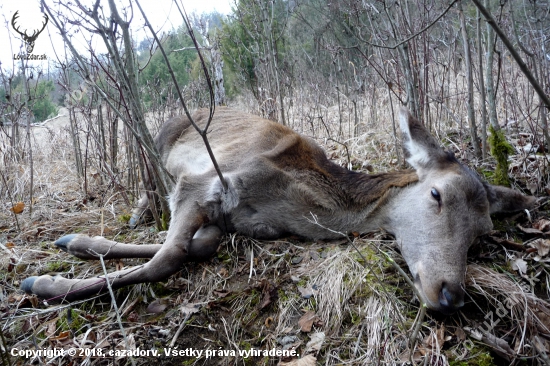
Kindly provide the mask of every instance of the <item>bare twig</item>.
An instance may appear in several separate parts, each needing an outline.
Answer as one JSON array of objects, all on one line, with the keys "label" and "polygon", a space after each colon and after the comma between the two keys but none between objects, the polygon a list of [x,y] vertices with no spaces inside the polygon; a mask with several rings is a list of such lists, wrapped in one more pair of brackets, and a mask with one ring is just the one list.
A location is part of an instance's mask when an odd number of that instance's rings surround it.
[{"label": "bare twig", "polygon": [[165,60],[167,67],[172,79],[185,113],[192,125],[202,138],[210,158],[226,192],[228,188],[228,185],[220,169],[207,138],[208,128],[213,117],[215,106],[213,102],[213,90],[207,69],[199,49],[198,43],[194,37],[192,30],[187,19],[187,16],[182,14],[190,35],[195,45],[201,61],[211,96],[210,107],[210,112],[209,119],[203,130],[194,121],[187,107],[182,93],[166,53],[158,37],[141,6],[140,2],[136,0],[136,3],[143,16],[147,26],[151,32]]},{"label": "bare twig", "polygon": [[507,48],[512,56],[514,58],[520,69],[524,74],[539,96],[544,102],[547,108],[550,109],[550,98],[546,94],[541,86],[535,78],[519,54],[514,47],[511,42],[500,28],[495,20],[491,15],[487,9],[481,4],[479,0],[472,0],[472,1],[483,15],[487,21],[494,30],[499,37]]},{"label": "bare twig", "polygon": [[[122,321],[121,316],[116,303],[116,299],[110,283],[107,270],[104,262],[103,255],[96,252],[91,249],[88,250],[98,256],[101,263],[102,268],[105,275],[105,279],[112,302],[112,305],[116,314],[117,319],[120,330],[125,342],[126,350],[130,350],[129,346],[129,342],[123,324],[122,326]],[[131,355],[130,360],[133,366],[135,366],[135,360]]]},{"label": "bare twig", "polygon": [[[1,177],[5,187],[6,187],[6,191],[10,200],[12,207],[16,206],[14,201],[3,173],[4,172],[0,171],[0,177]],[[16,215],[15,210],[11,209],[12,213],[13,213],[17,228],[20,233],[21,231],[21,230],[17,217],[17,213]]]},{"label": "bare twig", "polygon": [[186,312],[184,320],[182,321],[171,342],[169,347],[174,347],[175,344],[178,338],[185,326],[187,321],[189,318],[191,313]]}]

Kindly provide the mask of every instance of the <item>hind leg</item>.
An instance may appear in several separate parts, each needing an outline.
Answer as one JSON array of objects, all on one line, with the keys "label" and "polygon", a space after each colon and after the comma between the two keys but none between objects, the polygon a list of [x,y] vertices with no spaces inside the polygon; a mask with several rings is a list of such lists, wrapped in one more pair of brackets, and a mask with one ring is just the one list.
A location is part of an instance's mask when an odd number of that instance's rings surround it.
[{"label": "hind leg", "polygon": [[[58,248],[81,259],[98,259],[99,254],[103,255],[105,259],[142,258],[152,258],[161,248],[162,244],[132,244],[120,243],[106,239],[100,236],[92,237],[79,234],[70,234],[62,237],[54,243]],[[187,261],[203,261],[209,259],[217,250],[222,233],[218,226],[213,225],[201,227],[194,235],[190,245]]]},{"label": "hind leg", "polygon": [[[164,245],[154,246],[156,252],[151,260],[145,264],[114,272],[108,275],[85,279],[68,279],[58,276],[54,278],[50,276],[30,277],[22,282],[21,287],[24,291],[35,294],[40,297],[51,301],[74,300],[92,296],[107,290],[106,281],[115,289],[128,285],[147,282],[156,282],[164,279],[181,269],[184,262],[195,258],[199,259],[214,253],[217,246],[214,239],[219,237],[221,233],[220,228],[208,226],[198,235],[194,244],[195,236],[206,222],[210,221],[205,212],[195,203],[183,203],[177,217],[173,216],[170,229]],[[106,247],[113,243],[101,238],[90,238],[86,241],[79,236],[64,239],[64,244],[68,248],[72,247],[71,243],[74,239],[75,247],[82,246],[74,252],[87,253],[83,250],[84,244],[75,244],[77,243],[92,243],[99,250],[101,246]],[[110,247],[113,254],[118,252],[113,248],[135,248],[130,246],[122,246],[118,244]],[[127,249],[119,249],[123,252]]]}]

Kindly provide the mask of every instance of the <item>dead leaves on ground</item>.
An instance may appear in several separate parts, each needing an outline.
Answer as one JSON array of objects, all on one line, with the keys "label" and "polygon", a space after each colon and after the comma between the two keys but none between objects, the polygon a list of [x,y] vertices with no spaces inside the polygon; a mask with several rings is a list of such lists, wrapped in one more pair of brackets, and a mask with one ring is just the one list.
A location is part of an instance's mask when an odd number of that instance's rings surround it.
[{"label": "dead leaves on ground", "polygon": [[550,220],[543,217],[535,221],[530,228],[519,224],[516,225],[520,232],[529,238],[525,244],[515,242],[509,238],[505,238],[499,237],[500,233],[495,231],[488,237],[489,241],[503,246],[507,251],[507,258],[512,270],[517,271],[519,275],[528,280],[528,273],[531,267],[535,266],[537,262],[550,263],[550,239],[546,239],[550,236]]},{"label": "dead leaves on ground", "polygon": [[24,211],[25,205],[23,202],[16,202],[18,203],[14,204],[12,208],[9,209],[15,214],[20,214]]},{"label": "dead leaves on ground", "polygon": [[[537,256],[541,258],[546,256],[549,254],[550,250],[550,240],[540,238],[533,241],[528,244],[528,246],[536,250],[537,254]],[[535,260],[537,260],[536,257]]]},{"label": "dead leaves on ground", "polygon": [[305,333],[307,333],[311,332],[313,324],[319,326],[323,325],[321,320],[314,311],[309,310],[302,316],[298,322],[299,327],[300,325],[300,330]]}]

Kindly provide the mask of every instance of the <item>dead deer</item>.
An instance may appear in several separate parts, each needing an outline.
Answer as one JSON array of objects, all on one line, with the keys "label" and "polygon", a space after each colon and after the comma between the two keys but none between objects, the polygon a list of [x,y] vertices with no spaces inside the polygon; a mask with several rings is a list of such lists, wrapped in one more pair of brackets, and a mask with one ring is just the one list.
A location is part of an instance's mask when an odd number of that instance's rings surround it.
[{"label": "dead deer", "polygon": [[[407,162],[415,169],[377,174],[368,174],[347,170],[328,160],[323,150],[312,140],[274,122],[225,108],[217,108],[209,137],[212,148],[229,187],[225,191],[201,140],[186,117],[173,118],[166,122],[156,138],[156,143],[166,167],[177,180],[168,199],[172,215],[165,243],[141,245],[117,243],[104,238],[73,234],[58,239],[55,244],[64,251],[84,259],[97,259],[97,252],[107,258],[153,258],[145,264],[113,272],[107,277],[113,288],[139,283],[160,281],[180,270],[185,262],[206,260],[216,252],[222,233],[237,232],[259,239],[277,239],[291,234],[312,240],[340,238],[340,233],[365,233],[382,229],[393,235],[410,271],[420,295],[429,308],[445,313],[452,313],[464,304],[464,281],[468,249],[477,237],[488,233],[492,228],[491,213],[512,212],[532,207],[536,199],[504,187],[492,186],[481,181],[476,174],[443,149],[424,127],[403,108],[400,112],[400,125]],[[69,300],[90,296],[106,290],[105,276],[83,279],[44,276],[27,278],[21,285],[22,289],[46,299]],[[144,194],[134,214],[134,221],[146,211],[148,197]],[[194,117],[198,125],[204,125],[208,117],[207,111],[198,111]]]}]

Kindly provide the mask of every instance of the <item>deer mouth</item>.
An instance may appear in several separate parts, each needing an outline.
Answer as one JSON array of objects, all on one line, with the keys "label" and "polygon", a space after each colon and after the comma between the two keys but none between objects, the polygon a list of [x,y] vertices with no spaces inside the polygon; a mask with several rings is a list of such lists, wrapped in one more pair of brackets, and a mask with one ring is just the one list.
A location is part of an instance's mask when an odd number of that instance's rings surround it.
[{"label": "deer mouth", "polygon": [[464,288],[463,284],[437,280],[427,281],[429,280],[421,281],[427,278],[422,275],[422,271],[420,271],[413,277],[415,278],[414,283],[420,297],[420,301],[426,304],[429,309],[437,311],[445,315],[451,315],[460,309],[464,304]]}]

